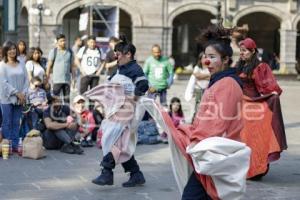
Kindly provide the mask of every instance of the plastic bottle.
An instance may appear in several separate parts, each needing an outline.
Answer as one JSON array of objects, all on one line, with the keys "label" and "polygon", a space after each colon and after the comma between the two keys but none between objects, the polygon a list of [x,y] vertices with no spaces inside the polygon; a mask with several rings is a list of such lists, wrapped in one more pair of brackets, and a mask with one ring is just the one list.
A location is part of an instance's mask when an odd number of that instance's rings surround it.
[{"label": "plastic bottle", "polygon": [[21,156],[22,156],[23,150],[23,146],[22,139],[20,136],[18,146],[18,155]]}]

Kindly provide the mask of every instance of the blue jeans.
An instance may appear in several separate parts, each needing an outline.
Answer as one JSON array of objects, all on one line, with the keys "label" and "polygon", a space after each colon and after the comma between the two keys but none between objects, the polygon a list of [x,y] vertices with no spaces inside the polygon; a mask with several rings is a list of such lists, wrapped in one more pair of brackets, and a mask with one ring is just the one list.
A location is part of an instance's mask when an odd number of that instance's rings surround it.
[{"label": "blue jeans", "polygon": [[163,90],[159,90],[153,93],[148,93],[148,97],[152,99],[156,100],[157,96],[159,96],[160,100],[160,104],[163,106],[167,106],[167,89],[161,89]]},{"label": "blue jeans", "polygon": [[18,105],[8,104],[1,104],[2,114],[3,118],[2,122],[2,126],[3,138],[7,139],[12,140],[12,145],[13,149],[17,149],[18,147],[19,136],[20,126],[20,121],[22,113],[22,106]]},{"label": "blue jeans", "polygon": [[22,114],[21,116],[20,129],[19,133],[19,137],[22,137],[23,139],[25,138],[27,133],[32,129],[31,125],[31,121],[28,114],[30,113],[25,113],[27,114]]},{"label": "blue jeans", "polygon": [[43,110],[38,108],[32,108],[32,109],[29,113],[29,118],[31,121],[32,129],[38,129],[37,126],[37,125],[40,119],[41,120],[43,117]]},{"label": "blue jeans", "polygon": [[43,143],[44,147],[47,149],[57,149],[61,148],[63,144],[69,144],[74,141],[76,131],[68,130],[69,129],[51,130],[48,129],[42,133]]}]

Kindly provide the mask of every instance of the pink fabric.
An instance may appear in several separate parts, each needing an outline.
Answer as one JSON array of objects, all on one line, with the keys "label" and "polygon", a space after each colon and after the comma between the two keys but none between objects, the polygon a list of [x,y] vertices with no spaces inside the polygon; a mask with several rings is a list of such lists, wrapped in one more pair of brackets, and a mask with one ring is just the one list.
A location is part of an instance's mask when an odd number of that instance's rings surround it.
[{"label": "pink fabric", "polygon": [[[164,120],[167,124],[173,139],[176,145],[191,164],[192,165],[191,157],[186,153],[186,147],[194,142],[198,142],[208,137],[219,136],[239,141],[240,139],[240,131],[242,130],[243,126],[241,114],[242,98],[243,94],[241,88],[235,80],[229,77],[227,77],[220,80],[206,90],[203,96],[195,119],[191,125],[187,124],[179,125],[177,129],[174,125],[169,115],[163,112]],[[215,186],[211,177],[197,174],[197,177],[201,182],[212,199],[216,200],[219,199]]]},{"label": "pink fabric", "polygon": [[240,140],[239,134],[243,126],[241,115],[242,114],[241,110],[242,100],[243,93],[239,85],[231,78],[227,77],[222,79],[212,86],[206,90],[202,98],[201,102],[199,106],[199,110],[196,115],[195,119],[191,125],[179,125],[178,129],[186,133],[191,141],[200,141],[208,137],[217,136],[224,136],[231,139],[236,140]]},{"label": "pink fabric", "polygon": [[86,97],[94,101],[98,102],[102,104],[104,108],[105,114],[108,117],[112,115],[116,112],[124,105],[125,101],[125,96],[124,91],[122,86],[118,84],[104,84],[95,87],[83,94],[86,96]]},{"label": "pink fabric", "polygon": [[102,104],[104,108],[105,112],[106,119],[110,121],[123,124],[125,127],[125,129],[112,148],[111,151],[114,157],[116,163],[121,163],[125,162],[130,159],[134,151],[136,144],[133,144],[133,139],[134,133],[131,133],[130,124],[134,116],[135,110],[135,102],[131,96],[125,96],[123,87],[118,84],[104,84],[96,87],[91,90],[86,92],[84,95],[93,100]]},{"label": "pink fabric", "polygon": [[131,137],[136,133],[132,133],[131,130],[128,125],[129,125],[131,121],[134,116],[135,108],[135,103],[133,99],[134,98],[130,98],[126,97],[124,105],[122,106],[120,110],[110,117],[109,120],[119,123],[123,123],[126,127],[121,136],[117,141],[113,147],[112,149],[112,153],[115,159],[116,163],[122,163],[128,161],[132,155],[132,150],[133,146],[131,144],[132,139]]}]

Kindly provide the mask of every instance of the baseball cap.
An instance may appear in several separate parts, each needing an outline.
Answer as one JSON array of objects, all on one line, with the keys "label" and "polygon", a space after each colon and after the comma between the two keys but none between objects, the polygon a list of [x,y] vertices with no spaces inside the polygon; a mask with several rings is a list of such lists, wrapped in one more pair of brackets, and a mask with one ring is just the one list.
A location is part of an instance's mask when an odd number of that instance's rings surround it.
[{"label": "baseball cap", "polygon": [[249,38],[247,38],[243,40],[239,43],[239,46],[243,45],[244,46],[248,49],[256,49],[257,47],[257,46],[253,39]]},{"label": "baseball cap", "polygon": [[77,103],[81,100],[85,101],[85,98],[81,95],[77,95],[75,98],[74,96],[73,103]]}]

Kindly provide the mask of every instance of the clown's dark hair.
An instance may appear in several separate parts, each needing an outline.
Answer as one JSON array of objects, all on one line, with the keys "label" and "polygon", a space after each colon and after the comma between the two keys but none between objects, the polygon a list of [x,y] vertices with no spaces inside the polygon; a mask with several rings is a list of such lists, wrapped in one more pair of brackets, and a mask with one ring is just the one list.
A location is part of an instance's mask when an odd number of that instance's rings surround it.
[{"label": "clown's dark hair", "polygon": [[233,51],[231,47],[231,38],[230,38],[232,31],[232,29],[225,28],[220,24],[216,24],[218,25],[211,25],[204,29],[201,34],[198,38],[198,40],[203,47],[205,48],[209,46],[211,46],[220,54],[222,58],[228,57],[229,59],[228,66],[230,66],[232,62],[232,59]]}]

